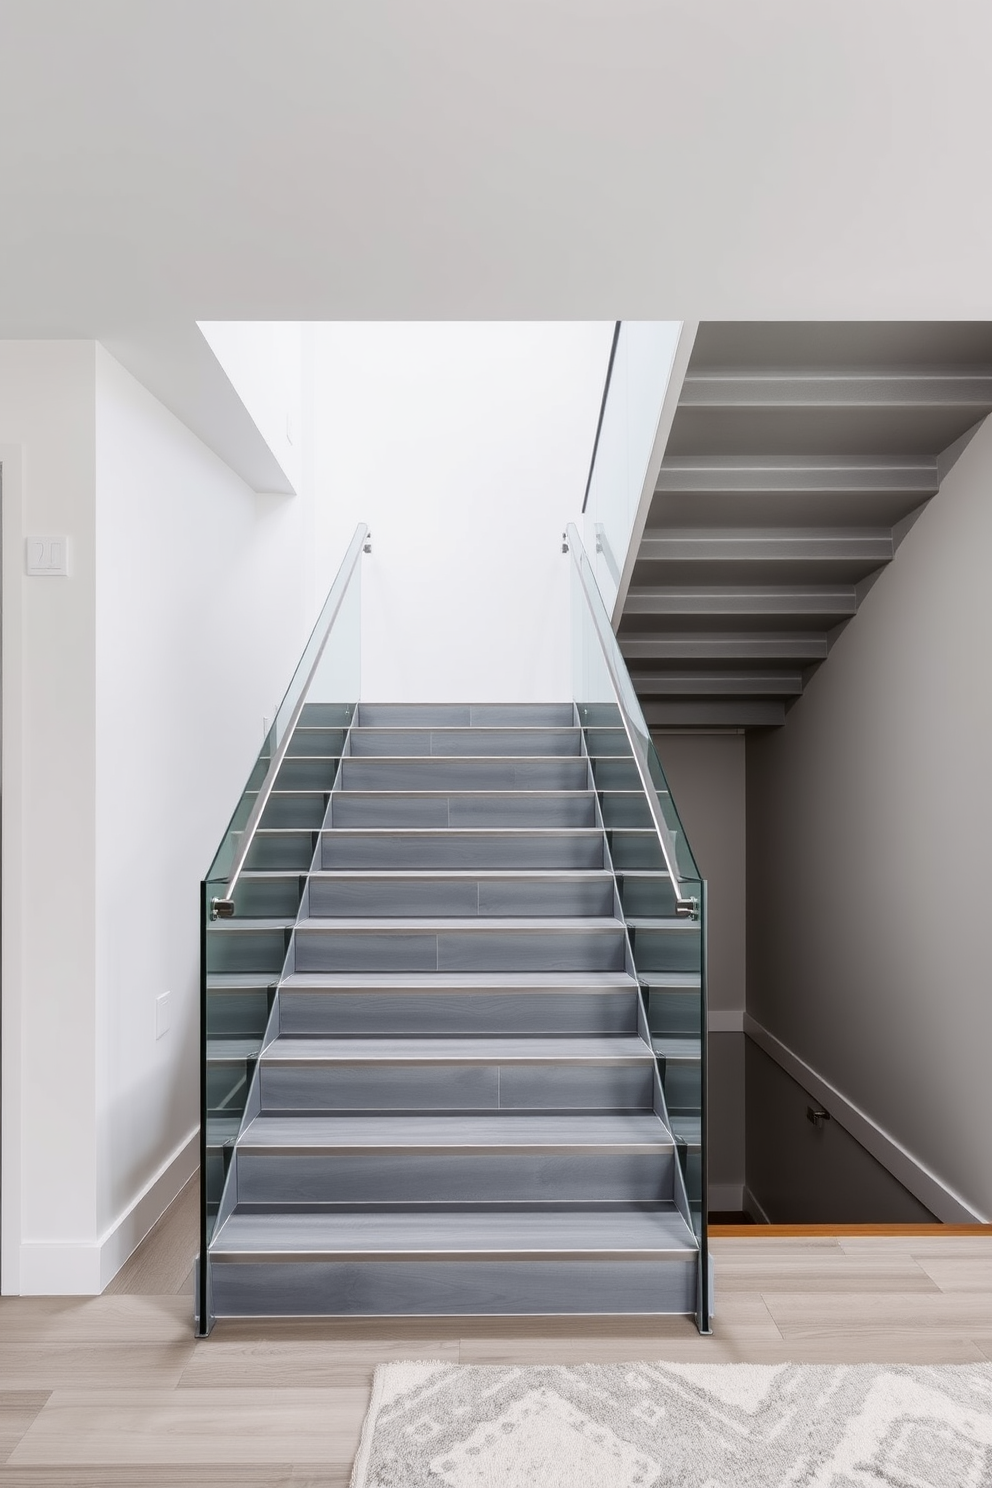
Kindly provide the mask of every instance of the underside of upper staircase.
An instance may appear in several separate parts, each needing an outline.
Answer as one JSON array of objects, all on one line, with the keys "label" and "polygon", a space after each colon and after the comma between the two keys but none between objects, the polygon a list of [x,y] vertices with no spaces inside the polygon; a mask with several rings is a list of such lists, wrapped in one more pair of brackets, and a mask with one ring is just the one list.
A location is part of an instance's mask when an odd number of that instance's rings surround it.
[{"label": "underside of upper staircase", "polygon": [[582,724],[575,706],[395,706],[361,703],[341,730],[305,709],[240,877],[237,915],[213,923],[208,934],[208,1068],[214,1072],[211,1161],[224,1182],[208,1248],[212,1315],[576,1313],[695,1313],[700,1253],[688,1193],[699,1186],[700,940],[698,923],[675,916],[673,891],[619,719]]},{"label": "underside of upper staircase", "polygon": [[992,410],[992,324],[988,323],[703,323],[698,328],[617,631],[648,724],[676,728],[746,728],[779,724],[939,486],[957,451],[951,449]]}]

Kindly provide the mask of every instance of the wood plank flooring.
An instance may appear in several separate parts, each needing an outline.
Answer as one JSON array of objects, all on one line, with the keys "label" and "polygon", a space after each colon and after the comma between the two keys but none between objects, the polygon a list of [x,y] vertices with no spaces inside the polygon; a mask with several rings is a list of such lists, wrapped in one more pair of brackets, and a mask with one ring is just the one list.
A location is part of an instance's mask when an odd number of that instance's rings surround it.
[{"label": "wood plank flooring", "polygon": [[992,1360],[992,1235],[923,1234],[770,1236],[756,1232],[716,1240],[717,1312],[713,1339],[701,1340],[688,1320],[497,1319],[221,1322],[207,1341],[193,1341],[191,1321],[197,1194],[190,1184],[101,1298],[0,1298],[0,1488],[316,1488],[346,1488],[376,1362],[395,1358],[426,1357],[478,1363],[603,1361],[650,1358],[678,1361],[981,1362]]}]

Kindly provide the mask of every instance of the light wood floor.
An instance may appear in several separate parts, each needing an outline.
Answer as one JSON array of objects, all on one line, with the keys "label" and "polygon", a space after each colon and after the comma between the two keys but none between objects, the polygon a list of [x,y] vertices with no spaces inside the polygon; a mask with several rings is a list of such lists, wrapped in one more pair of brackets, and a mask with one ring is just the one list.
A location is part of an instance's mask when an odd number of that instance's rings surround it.
[{"label": "light wood floor", "polygon": [[101,1298],[0,1298],[0,1488],[142,1488],[284,1488],[345,1488],[377,1361],[423,1356],[466,1362],[568,1362],[620,1360],[985,1362],[992,1358],[992,1236],[915,1235],[778,1238],[758,1235],[716,1240],[717,1312],[713,1339],[700,1339],[688,1320],[476,1320],[219,1323],[208,1341],[194,1342],[190,1323],[197,1195],[191,1185]]}]

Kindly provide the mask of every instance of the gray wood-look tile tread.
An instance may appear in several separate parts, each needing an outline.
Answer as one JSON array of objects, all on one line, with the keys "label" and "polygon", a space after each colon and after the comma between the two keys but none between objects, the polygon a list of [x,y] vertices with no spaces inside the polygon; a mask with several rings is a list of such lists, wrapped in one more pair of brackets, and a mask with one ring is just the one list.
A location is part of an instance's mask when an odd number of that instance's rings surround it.
[{"label": "gray wood-look tile tread", "polygon": [[[308,875],[311,882],[320,880],[339,881],[406,882],[410,881],[461,882],[466,880],[505,881],[533,880],[538,882],[607,881],[612,882],[614,876],[611,871],[600,868],[555,868],[551,869],[505,868],[495,869],[446,867],[435,869],[316,869]],[[253,874],[243,873],[243,877],[252,876],[260,878],[300,878],[300,871],[263,871]],[[667,877],[667,875],[655,873],[641,875],[647,877]]]},{"label": "gray wood-look tile tread", "polygon": [[[291,973],[280,981],[281,988],[293,991],[429,991],[433,993],[496,992],[518,992],[522,990],[600,993],[606,991],[630,992],[637,984],[633,977],[624,971],[586,972],[456,972],[432,971],[425,973],[350,972]],[[673,977],[673,985],[689,984],[691,978]],[[259,985],[270,986],[275,978],[266,978]],[[243,985],[241,978],[232,977],[232,985]]]},{"label": "gray wood-look tile tread", "polygon": [[207,1038],[207,1061],[219,1061],[241,1059],[256,1056],[259,1052],[262,1040],[261,1036],[245,1038]]},{"label": "gray wood-look tile tread", "polygon": [[283,1259],[349,1252],[355,1255],[464,1253],[501,1254],[566,1253],[570,1255],[605,1253],[681,1253],[695,1248],[691,1233],[673,1204],[636,1210],[533,1209],[520,1211],[440,1209],[436,1211],[272,1214],[235,1211],[216,1237],[213,1248],[216,1255],[278,1255]]},{"label": "gray wood-look tile tread", "polygon": [[537,1116],[511,1114],[499,1115],[460,1115],[455,1119],[442,1115],[307,1116],[303,1117],[257,1116],[248,1126],[239,1145],[242,1150],[282,1148],[301,1150],[324,1149],[415,1149],[604,1148],[670,1151],[673,1139],[658,1116],[651,1114]]},{"label": "gray wood-look tile tread", "polygon": [[[263,1056],[265,1063],[363,1063],[525,1063],[554,1061],[564,1063],[640,1062],[651,1059],[651,1049],[637,1036],[546,1038],[541,1036],[513,1038],[487,1035],[473,1038],[453,1036],[437,1037],[280,1037],[270,1044]],[[695,1046],[698,1058],[698,1039]]]},{"label": "gray wood-look tile tread", "polygon": [[[296,928],[301,931],[357,931],[373,929],[377,932],[395,929],[407,933],[418,931],[473,934],[498,932],[563,931],[578,934],[586,932],[622,931],[624,922],[611,917],[535,917],[484,917],[477,922],[463,917],[366,917],[360,918],[328,917],[301,919]],[[249,921],[253,925],[268,924],[281,926],[283,922]],[[682,921],[660,922],[681,925]]]}]

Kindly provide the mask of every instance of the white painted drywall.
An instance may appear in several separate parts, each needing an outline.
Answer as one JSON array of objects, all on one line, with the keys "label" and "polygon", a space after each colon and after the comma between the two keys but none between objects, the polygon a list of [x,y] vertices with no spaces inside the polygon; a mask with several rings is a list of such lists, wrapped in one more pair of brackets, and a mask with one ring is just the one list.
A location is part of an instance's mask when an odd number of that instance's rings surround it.
[{"label": "white painted drywall", "polygon": [[751,736],[748,743],[748,1012],[978,1213],[992,1218],[992,1151],[988,1139],[989,1051],[992,1045],[988,926],[989,845],[992,829],[989,555],[992,551],[992,424],[985,423],[963,454],[779,730]]},{"label": "white painted drywall", "polygon": [[206,321],[198,323],[200,330],[272,453],[287,476],[292,490],[300,492],[302,476],[302,328],[298,322],[258,321]]},{"label": "white painted drywall", "polygon": [[[315,614],[310,560],[312,508],[300,497],[258,497],[96,343],[0,343],[0,444],[4,451],[4,935],[3,1288],[23,1292],[97,1292],[159,1213],[196,1156],[189,1139],[198,1121],[197,1028],[197,891],[262,740],[262,725],[289,678]],[[68,579],[23,578],[23,536],[30,531],[70,536],[73,569]],[[155,998],[171,991],[171,1028],[156,1041]]]},{"label": "white painted drywall", "polygon": [[[56,1277],[65,1277],[67,1291],[82,1279],[75,1244],[93,1239],[96,1225],[96,1175],[94,971],[95,721],[94,434],[95,352],[92,342],[0,342],[0,444],[20,449],[21,480],[4,481],[3,696],[4,768],[3,963],[3,1286],[5,1291],[59,1289]],[[72,546],[71,578],[24,578],[24,536],[32,532],[69,535]],[[34,1246],[24,1275],[24,1241]]]},{"label": "white painted drywall", "polygon": [[581,508],[612,331],[610,323],[518,324],[331,324],[314,328],[314,419],[319,569],[329,577],[358,519],[371,523],[374,553],[363,569],[363,697],[382,701],[538,701],[570,699],[569,562],[561,553],[561,531]]},{"label": "white painted drywall", "polygon": [[[308,575],[309,510],[299,498],[256,496],[99,346],[96,358],[96,644],[96,884],[100,1179],[97,1219],[101,1232],[109,1229],[198,1121],[198,935],[195,896],[261,744],[263,719],[288,682],[315,615]],[[155,1037],[155,998],[166,989],[172,993],[171,1028],[160,1040]]]}]

